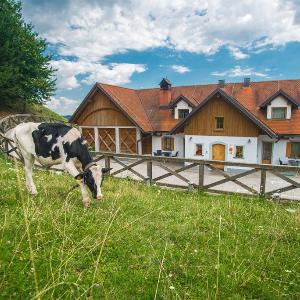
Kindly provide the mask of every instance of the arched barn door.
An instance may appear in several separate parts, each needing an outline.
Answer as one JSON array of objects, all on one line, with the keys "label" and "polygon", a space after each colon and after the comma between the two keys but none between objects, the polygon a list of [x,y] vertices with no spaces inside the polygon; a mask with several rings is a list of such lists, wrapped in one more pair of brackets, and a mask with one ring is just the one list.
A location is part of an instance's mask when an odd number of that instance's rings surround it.
[{"label": "arched barn door", "polygon": [[123,153],[130,153],[134,154],[137,153],[137,145],[136,128],[120,128],[120,152]]},{"label": "arched barn door", "polygon": [[100,128],[98,129],[99,141],[99,145],[100,151],[111,152],[116,152],[116,137],[115,128]]},{"label": "arched barn door", "polygon": [[84,138],[87,142],[88,148],[91,150],[95,150],[95,137],[94,128],[82,128],[82,134]]}]

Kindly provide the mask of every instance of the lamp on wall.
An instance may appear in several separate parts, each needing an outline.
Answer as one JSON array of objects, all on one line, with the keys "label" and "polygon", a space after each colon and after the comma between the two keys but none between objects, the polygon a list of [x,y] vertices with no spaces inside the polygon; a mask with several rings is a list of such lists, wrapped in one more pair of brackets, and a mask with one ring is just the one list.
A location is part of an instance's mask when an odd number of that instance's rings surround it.
[{"label": "lamp on wall", "polygon": [[192,139],[194,138],[190,137],[189,138],[189,142],[192,142]]},{"label": "lamp on wall", "polygon": [[251,139],[249,138],[247,142],[247,143],[251,143]]}]

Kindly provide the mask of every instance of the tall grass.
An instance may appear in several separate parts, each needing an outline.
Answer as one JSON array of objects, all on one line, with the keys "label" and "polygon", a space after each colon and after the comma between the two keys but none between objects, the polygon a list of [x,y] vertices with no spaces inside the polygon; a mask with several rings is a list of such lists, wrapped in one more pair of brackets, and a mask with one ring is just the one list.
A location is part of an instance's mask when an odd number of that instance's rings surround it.
[{"label": "tall grass", "polygon": [[1,218],[0,245],[0,298],[5,299],[229,299],[300,299],[300,207],[297,203],[281,204],[262,200],[241,198],[237,196],[208,196],[204,194],[165,190],[124,179],[107,178],[103,184],[104,201],[92,203],[89,209],[83,209],[79,189],[66,194],[74,182],[69,176],[41,171],[34,171],[34,177],[39,193],[36,197],[29,196],[25,189],[24,174],[13,162],[6,162],[0,157],[0,214]]}]

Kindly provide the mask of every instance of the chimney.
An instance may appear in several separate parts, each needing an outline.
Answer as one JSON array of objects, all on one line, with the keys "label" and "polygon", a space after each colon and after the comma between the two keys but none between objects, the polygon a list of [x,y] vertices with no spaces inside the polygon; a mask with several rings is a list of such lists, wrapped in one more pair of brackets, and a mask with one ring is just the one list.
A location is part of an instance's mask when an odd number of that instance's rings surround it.
[{"label": "chimney", "polygon": [[224,88],[225,86],[225,81],[223,78],[222,80],[218,80],[218,87],[220,88]]},{"label": "chimney", "polygon": [[250,78],[244,78],[243,87],[250,87]]},{"label": "chimney", "polygon": [[171,100],[171,83],[168,79],[164,78],[163,78],[159,85],[160,85],[159,100],[160,109],[166,109],[168,106]]}]

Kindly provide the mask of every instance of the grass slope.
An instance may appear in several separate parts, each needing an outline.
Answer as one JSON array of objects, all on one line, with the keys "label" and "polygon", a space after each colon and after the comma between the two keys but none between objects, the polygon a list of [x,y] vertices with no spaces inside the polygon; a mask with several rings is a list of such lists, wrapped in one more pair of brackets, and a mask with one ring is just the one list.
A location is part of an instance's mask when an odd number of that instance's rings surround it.
[{"label": "grass slope", "polygon": [[32,114],[43,116],[56,119],[59,121],[66,121],[66,119],[62,116],[54,112],[45,106],[44,105],[34,104],[27,104],[26,106],[26,110],[27,111],[23,112],[23,108],[15,104],[13,104],[8,107],[9,106],[0,105],[0,119],[9,115],[21,113]]},{"label": "grass slope", "polygon": [[13,162],[6,162],[0,157],[0,218],[1,222],[0,271],[0,298],[6,299],[197,299],[300,299],[300,206],[296,204],[281,204],[258,200],[250,200],[236,196],[209,196],[202,194],[165,190],[126,180],[109,178],[104,181],[103,192],[106,200],[93,203],[88,210],[83,209],[79,190],[75,190],[67,195],[67,191],[75,182],[68,175],[58,175],[43,171],[34,171],[34,177],[39,193],[36,197],[29,196],[25,190],[23,169],[17,169]]}]

